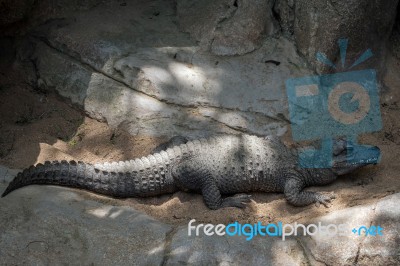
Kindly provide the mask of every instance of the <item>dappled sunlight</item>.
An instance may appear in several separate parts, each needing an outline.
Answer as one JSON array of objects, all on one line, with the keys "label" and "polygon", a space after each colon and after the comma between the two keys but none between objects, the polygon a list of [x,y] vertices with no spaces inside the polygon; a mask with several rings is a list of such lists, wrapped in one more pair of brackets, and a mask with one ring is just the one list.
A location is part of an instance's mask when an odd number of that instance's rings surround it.
[{"label": "dappled sunlight", "polygon": [[180,62],[171,62],[167,65],[169,70],[178,84],[184,88],[189,91],[194,90],[201,93],[208,93],[202,97],[212,97],[221,92],[222,87],[218,80],[212,79],[203,71],[202,67],[196,65],[179,63]]},{"label": "dappled sunlight", "polygon": [[161,253],[163,253],[165,248],[165,244],[163,243],[151,249],[147,252],[147,255],[153,255]]},{"label": "dappled sunlight", "polygon": [[[125,100],[121,102],[127,104],[130,102],[130,108],[134,107],[136,109],[137,107],[137,113],[132,114],[139,118],[138,116],[140,115],[140,110],[143,110],[155,112],[161,112],[165,109],[163,108],[163,104],[157,101],[150,97],[143,97],[139,95],[135,95],[131,98],[127,95],[125,95]],[[147,114],[143,114],[144,116]],[[146,117],[143,118],[146,119]]]},{"label": "dappled sunlight", "polygon": [[109,218],[114,219],[116,218],[123,213],[123,210],[121,209],[117,209],[113,206],[109,206],[105,205],[95,209],[88,210],[87,212],[99,218]]},{"label": "dappled sunlight", "polygon": [[[139,48],[125,56],[118,59],[110,59],[106,64],[108,73],[117,83],[104,80],[110,84],[108,105],[112,107],[106,112],[102,112],[103,107],[92,101],[85,101],[85,110],[92,109],[91,105],[98,106],[88,113],[102,114],[111,126],[123,125],[133,134],[140,134],[141,130],[147,134],[162,135],[188,134],[186,127],[195,135],[205,136],[220,132],[237,134],[246,131],[257,135],[274,134],[282,135],[286,131],[287,119],[285,119],[287,105],[284,95],[284,80],[293,75],[305,74],[307,71],[298,55],[292,51],[293,47],[285,38],[268,40],[276,45],[282,44],[285,48],[279,54],[281,65],[279,66],[265,64],[259,57],[265,57],[273,52],[266,42],[260,50],[248,55],[240,57],[218,57],[204,51],[200,53],[197,47],[155,47]],[[293,68],[288,62],[286,50],[290,51],[291,60],[295,61],[297,68]],[[201,122],[208,125],[206,129],[197,122]],[[92,93],[87,93],[90,100]],[[103,102],[100,96],[98,103]],[[148,95],[152,99],[145,99]],[[99,84],[98,89],[104,86]],[[125,94],[124,90],[131,92]],[[120,94],[125,95],[121,99]]]},{"label": "dappled sunlight", "polygon": [[147,74],[150,79],[154,79],[155,81],[168,86],[173,84],[174,78],[172,74],[166,69],[162,67],[160,67],[156,65],[144,65],[140,67],[144,74]]},{"label": "dappled sunlight", "polygon": [[[117,71],[115,77],[129,86],[133,89],[155,97],[161,100],[169,100],[170,96],[175,97],[178,92],[181,98],[175,98],[171,101],[190,106],[190,101],[196,101],[201,96],[205,99],[211,98],[219,93],[222,87],[217,79],[211,79],[202,68],[201,66],[190,63],[195,51],[195,47],[185,47],[181,48],[175,47],[165,47],[164,49],[158,48],[152,48],[140,49],[135,53],[115,61],[113,68]],[[222,73],[220,68],[214,70]],[[211,93],[211,95],[205,95],[204,92]],[[189,101],[185,103],[181,101]]]}]

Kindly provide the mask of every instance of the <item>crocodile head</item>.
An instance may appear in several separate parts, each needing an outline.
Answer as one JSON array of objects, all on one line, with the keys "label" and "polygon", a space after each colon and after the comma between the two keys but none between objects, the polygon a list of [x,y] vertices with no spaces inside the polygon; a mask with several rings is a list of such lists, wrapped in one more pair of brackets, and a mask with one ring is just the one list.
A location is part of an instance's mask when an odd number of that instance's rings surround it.
[{"label": "crocodile head", "polygon": [[364,166],[372,164],[377,164],[380,160],[381,155],[379,148],[375,146],[365,145],[356,145],[349,141],[339,140],[335,142],[333,149],[333,156],[332,171],[337,175],[343,175],[352,172],[357,169]]}]

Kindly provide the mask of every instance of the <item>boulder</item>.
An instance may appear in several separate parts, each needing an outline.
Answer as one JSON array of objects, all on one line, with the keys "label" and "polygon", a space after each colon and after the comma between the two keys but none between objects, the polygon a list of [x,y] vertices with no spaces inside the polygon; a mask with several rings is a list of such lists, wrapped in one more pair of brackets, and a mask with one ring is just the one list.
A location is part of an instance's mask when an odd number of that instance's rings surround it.
[{"label": "boulder", "polygon": [[188,229],[186,225],[176,229],[176,233],[172,236],[171,243],[166,253],[166,265],[175,265],[183,263],[191,265],[294,265],[307,265],[308,261],[301,246],[295,239],[283,241],[279,237],[257,236],[247,241],[245,236],[220,236],[216,235],[210,236],[205,235],[203,231],[196,237],[193,231],[191,236],[188,236]]},{"label": "boulder", "polygon": [[[330,1],[326,2],[315,0],[310,1],[302,0],[295,1],[295,12],[294,33],[297,46],[299,50],[316,69],[320,73],[326,73],[340,71],[347,71],[363,52],[370,48],[374,56],[363,63],[351,69],[354,70],[372,68],[377,70],[379,76],[383,75],[387,41],[390,35],[396,15],[396,8],[398,1],[386,1],[382,0],[372,1],[362,0],[340,1]],[[346,60],[343,68],[341,62],[341,58],[339,54],[338,40],[342,38],[348,38],[348,44]],[[317,61],[316,56],[317,51],[325,54],[337,67],[334,69]]]},{"label": "boulder", "polygon": [[287,37],[292,37],[294,33],[294,18],[295,14],[294,13],[295,1],[297,0],[276,0],[273,7],[273,11],[277,20],[280,26],[282,33]]},{"label": "boulder", "polygon": [[211,46],[211,53],[218,55],[242,55],[253,51],[259,48],[262,44],[265,37],[271,35],[275,32],[276,28],[275,22],[272,15],[271,1],[261,0],[238,0],[234,2],[237,4],[237,9],[231,17],[219,23],[219,24],[215,31]]},{"label": "boulder", "polygon": [[[320,218],[316,221],[312,222],[316,224],[320,222],[324,225],[334,224],[337,225],[342,224],[346,225],[345,234],[341,236],[337,235],[333,236],[317,234],[312,236],[300,237],[300,241],[305,247],[306,252],[315,260],[326,265],[395,265],[400,264],[400,255],[399,251],[400,241],[400,225],[398,221],[400,217],[400,208],[398,203],[400,199],[400,192],[383,198],[374,203],[367,205],[353,207],[334,212]],[[359,229],[364,226],[369,229],[373,229],[370,233],[366,234],[364,229]],[[378,226],[382,228],[380,236],[378,233]]]},{"label": "boulder", "polygon": [[[146,134],[170,137],[177,135],[201,137],[217,133],[237,134],[244,132],[259,135],[282,135],[286,130],[288,117],[285,82],[288,78],[310,75],[306,62],[299,56],[293,43],[283,37],[269,37],[262,41],[260,47],[251,53],[233,57],[219,56],[203,50],[192,41],[187,34],[181,32],[169,14],[173,11],[173,6],[165,6],[161,10],[161,3],[151,4],[145,3],[139,7],[132,5],[123,6],[106,3],[82,14],[77,14],[75,19],[55,20],[37,28],[34,33],[35,52],[32,58],[36,66],[39,88],[55,90],[85,110],[90,116],[102,121],[106,121],[113,127],[123,127],[133,134]],[[103,20],[107,27],[98,27],[93,21]],[[117,19],[110,10],[120,13]]]},{"label": "boulder", "polygon": [[[114,264],[137,265],[160,265],[164,257],[164,243],[171,227],[131,208],[105,204],[84,198],[77,191],[59,187],[45,186],[30,186],[16,191],[0,201],[0,255],[3,264],[9,265],[20,264],[55,265],[65,264],[106,265]],[[0,167],[0,177],[6,175],[7,182],[17,171]],[[1,180],[0,187],[2,193],[7,183]]]},{"label": "boulder", "polygon": [[272,1],[266,0],[240,0],[194,1],[181,0],[177,2],[177,14],[180,27],[183,31],[189,32],[193,38],[199,42],[203,50],[209,50],[216,55],[242,55],[253,51],[259,48],[262,44],[265,37],[273,34],[277,30],[272,13]]}]

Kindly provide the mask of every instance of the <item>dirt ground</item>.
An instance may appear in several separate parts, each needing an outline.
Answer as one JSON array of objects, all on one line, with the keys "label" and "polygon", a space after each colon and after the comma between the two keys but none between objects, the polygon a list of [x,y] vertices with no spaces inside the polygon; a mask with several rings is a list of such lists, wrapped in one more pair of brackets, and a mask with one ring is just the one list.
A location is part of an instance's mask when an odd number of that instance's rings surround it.
[{"label": "dirt ground", "polygon": [[[282,194],[270,193],[266,194],[254,193],[252,203],[245,209],[228,208],[212,211],[205,206],[200,195],[179,192],[174,194],[151,198],[118,200],[83,191],[78,191],[83,197],[113,205],[129,205],[169,224],[186,224],[191,218],[204,223],[255,222],[259,221],[272,222],[305,222],[332,211],[349,207],[373,202],[380,198],[400,191],[400,122],[399,118],[400,82],[400,63],[391,57],[387,62],[388,70],[385,80],[386,87],[381,94],[381,110],[384,128],[379,132],[361,136],[358,142],[379,146],[382,153],[382,160],[379,165],[366,167],[354,174],[340,178],[329,186],[308,188],[315,191],[334,191],[338,197],[330,208],[312,206],[302,207],[293,207],[286,202]],[[97,121],[87,117],[67,101],[52,93],[41,92],[22,82],[16,82],[18,78],[15,73],[3,73],[0,79],[0,164],[12,168],[21,169],[48,160],[80,160],[90,163],[120,160],[127,160],[149,154],[151,150],[166,139],[141,136],[132,136],[122,130],[111,130],[106,123]],[[290,133],[284,135],[284,140],[290,141]]]}]

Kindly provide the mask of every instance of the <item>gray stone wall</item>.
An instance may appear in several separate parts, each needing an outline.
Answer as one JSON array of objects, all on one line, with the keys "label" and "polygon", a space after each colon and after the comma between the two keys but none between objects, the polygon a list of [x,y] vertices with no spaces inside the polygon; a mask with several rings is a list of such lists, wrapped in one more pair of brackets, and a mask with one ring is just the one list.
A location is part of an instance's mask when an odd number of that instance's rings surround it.
[{"label": "gray stone wall", "polygon": [[[7,13],[1,22],[2,34],[15,39],[15,65],[23,66],[32,65],[28,81],[41,91],[54,90],[82,108],[90,116],[106,122],[113,127],[123,127],[133,134],[164,136],[182,135],[205,136],[216,133],[238,133],[245,132],[258,135],[281,135],[287,130],[288,118],[285,81],[289,78],[346,70],[364,50],[371,49],[374,56],[362,64],[360,68],[375,68],[380,79],[385,71],[383,64],[396,15],[397,0],[389,1],[378,0],[326,1],[281,0],[155,1],[134,0],[130,1],[55,1],[39,0],[32,3],[28,1],[2,1],[2,13]],[[341,68],[337,42],[339,38],[347,38],[349,43],[345,68]],[[334,70],[318,62],[314,56],[319,50],[340,67]],[[394,44],[399,35],[393,34],[391,39]]]}]

